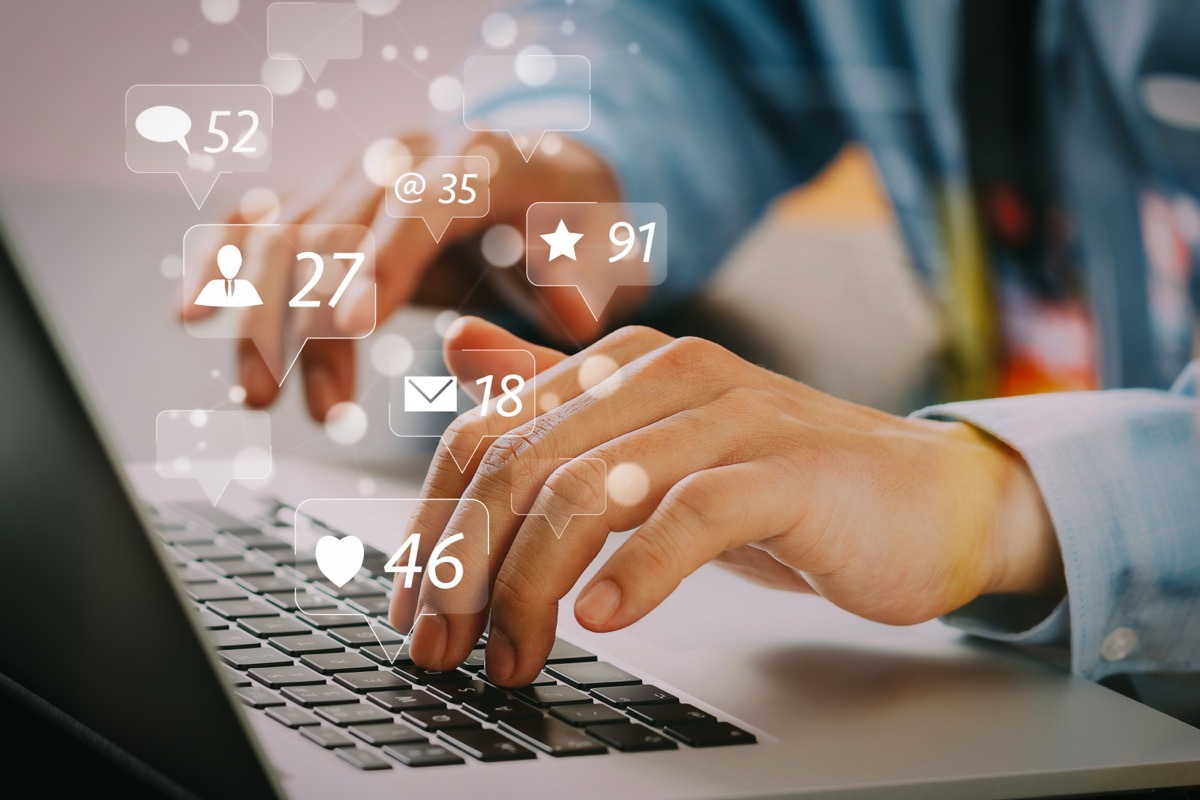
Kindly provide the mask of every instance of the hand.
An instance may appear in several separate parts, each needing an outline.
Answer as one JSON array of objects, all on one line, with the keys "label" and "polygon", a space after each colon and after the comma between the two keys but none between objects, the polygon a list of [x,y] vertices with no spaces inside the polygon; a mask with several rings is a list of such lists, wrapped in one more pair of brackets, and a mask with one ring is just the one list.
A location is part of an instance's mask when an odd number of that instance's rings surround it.
[{"label": "hand", "polygon": [[[465,349],[524,348],[535,356],[539,397],[554,392],[562,403],[530,424],[530,412],[513,419],[467,412],[452,424],[427,476],[422,497],[457,498],[485,503],[490,519],[491,631],[486,652],[487,674],[502,685],[521,686],[536,677],[554,641],[558,605],[613,532],[638,528],[580,593],[574,611],[581,625],[596,632],[618,630],[642,618],[701,564],[722,559],[739,572],[771,586],[814,592],[856,615],[891,624],[915,624],[954,610],[985,592],[1062,593],[1062,564],[1044,503],[1022,459],[1003,445],[963,424],[901,418],[845,402],[745,362],[717,345],[699,339],[674,339],[650,329],[624,328],[573,357],[528,344],[485,322],[464,317],[446,335],[446,356],[452,370],[464,369]],[[410,648],[414,661],[429,668],[450,669],[467,657],[489,613],[440,615],[430,587],[395,588],[391,612],[393,626],[406,631],[420,608]],[[610,480],[617,464],[636,464],[648,479],[610,487],[603,515],[573,517],[560,540],[541,517],[513,515],[511,508],[532,503],[532,511],[560,519],[594,504],[597,482],[596,458],[605,462]],[[579,375],[606,357],[617,370],[593,389],[582,390]],[[443,532],[449,520],[419,511],[409,529]],[[449,452],[465,461],[483,435],[504,434],[474,455],[461,473]]]},{"label": "hand", "polygon": [[[461,150],[464,154],[486,153],[491,161],[490,212],[484,219],[456,218],[438,243],[420,219],[394,219],[384,209],[385,189],[368,180],[359,161],[284,198],[278,221],[282,224],[356,224],[371,227],[376,243],[377,310],[369,295],[346,299],[333,322],[346,330],[364,330],[410,302],[455,307],[468,300],[481,309],[507,303],[525,312],[549,335],[561,341],[593,341],[602,331],[640,305],[646,290],[622,290],[599,321],[593,317],[574,287],[533,287],[519,269],[487,269],[477,245],[484,232],[495,224],[512,225],[524,236],[526,209],[536,201],[618,201],[616,183],[605,163],[584,146],[568,138],[555,156],[545,156],[540,150],[526,163],[507,136],[478,134]],[[238,354],[240,383],[246,390],[247,405],[265,407],[277,397],[279,389],[265,361],[280,362],[284,335],[298,335],[289,329],[287,300],[299,289],[299,276],[290,257],[272,257],[270,233],[248,229],[241,239],[218,244],[235,244],[248,255],[245,274],[259,290],[266,312],[243,316]],[[310,340],[301,356],[308,409],[315,419],[322,420],[334,404],[352,398],[354,378],[354,341],[350,339]],[[192,304],[203,285],[218,276],[214,245],[205,270],[189,274],[178,315],[183,322],[199,321],[214,310]],[[412,154],[433,154],[438,148],[428,137],[414,136],[398,140]],[[237,211],[227,218],[228,225],[260,222]],[[421,156],[414,156],[415,161],[399,171],[416,168]],[[251,339],[267,344],[261,354]],[[343,248],[359,244],[340,241]]]}]

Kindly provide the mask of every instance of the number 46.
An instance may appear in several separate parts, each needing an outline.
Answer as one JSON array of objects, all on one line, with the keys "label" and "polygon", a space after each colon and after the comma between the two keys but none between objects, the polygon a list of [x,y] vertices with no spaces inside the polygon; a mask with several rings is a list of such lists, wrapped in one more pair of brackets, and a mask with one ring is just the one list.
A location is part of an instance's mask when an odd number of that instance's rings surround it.
[{"label": "number 46", "polygon": [[[461,532],[440,540],[432,552],[429,563],[426,568],[417,564],[418,553],[421,533],[413,533],[408,537],[400,548],[384,567],[384,572],[404,574],[404,588],[410,589],[416,574],[426,569],[431,583],[439,589],[449,589],[458,585],[463,577],[463,566],[460,560],[452,556],[442,554],[444,549],[455,542],[465,538]],[[448,581],[441,581],[436,569],[442,564],[449,564],[453,571],[453,577]],[[400,559],[408,552],[407,565],[400,566]]]}]

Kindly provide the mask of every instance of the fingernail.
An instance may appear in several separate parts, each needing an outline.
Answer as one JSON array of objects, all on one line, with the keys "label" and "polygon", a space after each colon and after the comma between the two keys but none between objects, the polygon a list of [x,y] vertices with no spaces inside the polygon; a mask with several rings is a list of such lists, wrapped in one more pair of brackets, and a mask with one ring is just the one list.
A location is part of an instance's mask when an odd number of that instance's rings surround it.
[{"label": "fingernail", "polygon": [[410,646],[410,654],[414,661],[423,665],[438,666],[444,657],[447,639],[447,628],[445,620],[427,606],[423,606],[418,615]]},{"label": "fingernail", "polygon": [[515,668],[515,652],[510,640],[503,632],[493,627],[489,634],[486,650],[486,662],[485,669],[488,677],[498,681],[503,682],[511,678]]},{"label": "fingernail", "polygon": [[448,326],[443,337],[444,341],[451,341],[457,339],[467,325],[469,317],[458,317]]},{"label": "fingernail", "polygon": [[315,416],[323,419],[329,410],[338,401],[331,372],[326,365],[319,363],[314,363],[305,370],[305,379],[310,401],[311,408]]},{"label": "fingernail", "polygon": [[593,626],[600,626],[608,622],[615,613],[621,602],[622,594],[618,585],[612,580],[606,579],[587,588],[576,602],[575,607],[576,616],[581,622]]},{"label": "fingernail", "polygon": [[264,398],[269,398],[274,388],[273,380],[265,366],[257,356],[242,359],[240,371],[241,384],[247,393],[247,397],[251,403],[260,405],[265,402]]}]

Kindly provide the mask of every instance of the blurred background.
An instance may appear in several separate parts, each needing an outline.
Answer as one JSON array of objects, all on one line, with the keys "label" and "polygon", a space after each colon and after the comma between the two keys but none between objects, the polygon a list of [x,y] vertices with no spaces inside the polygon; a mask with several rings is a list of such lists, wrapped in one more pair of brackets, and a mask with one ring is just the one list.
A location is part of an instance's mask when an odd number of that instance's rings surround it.
[{"label": "blurred background", "polygon": [[[362,161],[373,143],[407,131],[451,125],[462,117],[455,93],[467,53],[517,51],[525,37],[484,37],[484,20],[504,7],[494,0],[442,0],[357,0],[365,14],[363,52],[359,60],[331,61],[315,84],[298,63],[267,58],[267,0],[110,0],[100,3],[42,0],[36,3],[7,3],[0,33],[0,195],[21,251],[93,398],[127,460],[154,459],[154,420],[160,409],[237,408],[232,344],[190,338],[174,319],[183,234],[193,224],[217,221],[241,202],[269,202],[331,165]],[[736,249],[702,295],[656,322],[670,332],[709,335],[759,363],[849,399],[902,413],[922,403],[939,334],[931,306],[908,265],[868,155],[850,145],[814,183],[784,197]],[[223,175],[199,211],[174,174],[135,174],[125,167],[124,95],[131,85],[148,83],[264,83],[274,94],[274,153],[266,172]],[[455,315],[444,309],[406,309],[359,344],[359,401],[369,421],[364,435],[333,437],[305,415],[294,378],[273,410],[275,457],[321,458],[366,468],[388,464],[403,448],[387,427],[388,378],[375,368],[399,336],[429,348]],[[563,0],[563,31],[586,29],[570,0]]]}]

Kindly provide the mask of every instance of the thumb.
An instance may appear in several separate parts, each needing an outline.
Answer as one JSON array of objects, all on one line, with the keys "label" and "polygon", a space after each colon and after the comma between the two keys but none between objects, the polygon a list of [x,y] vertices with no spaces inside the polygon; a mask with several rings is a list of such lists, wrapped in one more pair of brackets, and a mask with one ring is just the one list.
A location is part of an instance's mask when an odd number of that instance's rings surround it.
[{"label": "thumb", "polygon": [[[443,351],[445,361],[452,373],[459,377],[464,390],[473,396],[483,389],[473,384],[474,378],[483,375],[517,375],[527,380],[564,360],[567,356],[562,352],[528,342],[500,327],[477,317],[465,316],[456,320],[445,333]],[[473,398],[479,402],[481,396]]]}]

